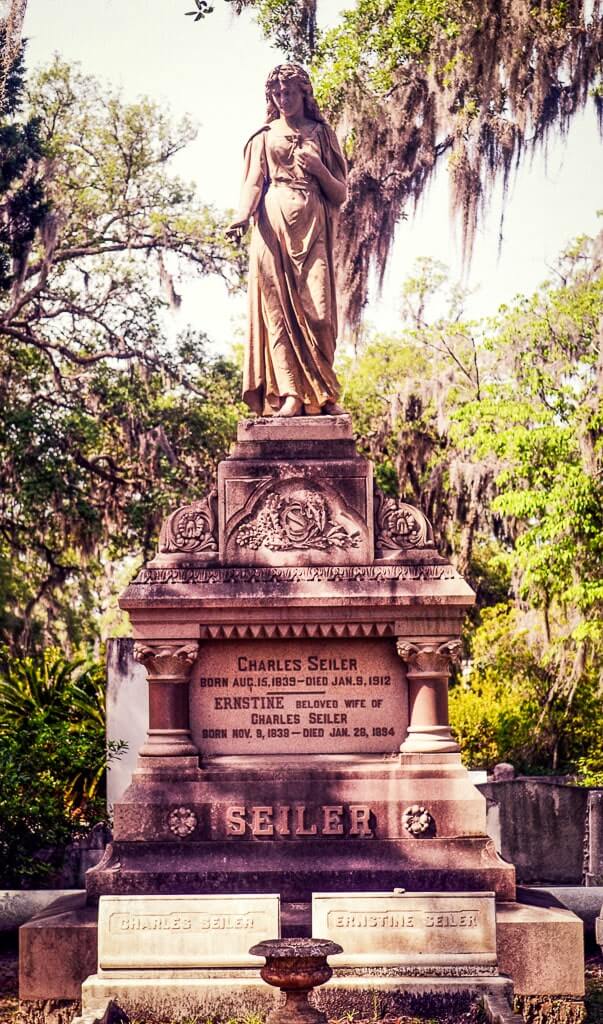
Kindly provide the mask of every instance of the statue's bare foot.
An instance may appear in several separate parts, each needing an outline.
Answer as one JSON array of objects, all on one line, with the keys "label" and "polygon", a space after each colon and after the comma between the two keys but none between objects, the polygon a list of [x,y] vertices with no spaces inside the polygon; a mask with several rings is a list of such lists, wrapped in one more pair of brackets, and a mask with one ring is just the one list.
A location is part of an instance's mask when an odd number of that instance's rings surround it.
[{"label": "statue's bare foot", "polygon": [[334,401],[329,401],[325,403],[322,409],[322,414],[336,416],[344,415],[346,414],[345,410]]},{"label": "statue's bare foot", "polygon": [[301,414],[302,410],[302,401],[294,396],[287,396],[279,411],[274,414],[278,417],[293,417]]}]

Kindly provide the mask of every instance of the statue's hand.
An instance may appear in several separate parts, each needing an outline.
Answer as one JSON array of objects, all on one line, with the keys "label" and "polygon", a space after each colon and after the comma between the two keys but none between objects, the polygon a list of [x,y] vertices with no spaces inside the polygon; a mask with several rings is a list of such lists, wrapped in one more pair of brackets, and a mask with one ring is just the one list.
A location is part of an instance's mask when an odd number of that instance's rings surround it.
[{"label": "statue's hand", "polygon": [[234,242],[240,242],[247,231],[249,226],[249,218],[242,218],[231,223],[226,230],[225,235]]},{"label": "statue's hand", "polygon": [[306,174],[311,174],[319,178],[325,169],[325,166],[319,154],[318,148],[310,143],[307,143],[297,151],[296,156],[297,165],[302,172]]}]

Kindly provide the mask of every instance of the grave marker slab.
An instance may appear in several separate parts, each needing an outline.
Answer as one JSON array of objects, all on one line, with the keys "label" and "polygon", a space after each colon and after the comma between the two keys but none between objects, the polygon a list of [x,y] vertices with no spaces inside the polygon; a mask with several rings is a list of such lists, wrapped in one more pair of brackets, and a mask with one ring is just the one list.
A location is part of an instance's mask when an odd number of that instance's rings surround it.
[{"label": "grave marker slab", "polygon": [[386,967],[416,965],[419,971],[425,967],[496,967],[495,893],[479,892],[446,893],[314,893],[312,901],[312,934],[339,943],[345,952],[331,958],[333,967]]},{"label": "grave marker slab", "polygon": [[105,896],[99,900],[99,971],[128,970],[186,969],[220,967],[255,967],[262,964],[262,958],[250,955],[248,951],[254,944],[280,935],[280,897],[274,894],[258,895],[241,895]]}]

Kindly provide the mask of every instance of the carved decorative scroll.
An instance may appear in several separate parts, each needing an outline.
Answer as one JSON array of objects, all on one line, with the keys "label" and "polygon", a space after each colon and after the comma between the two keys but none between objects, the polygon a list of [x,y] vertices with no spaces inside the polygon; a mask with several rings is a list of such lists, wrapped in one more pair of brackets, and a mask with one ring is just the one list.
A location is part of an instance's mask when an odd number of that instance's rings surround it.
[{"label": "carved decorative scroll", "polygon": [[213,490],[208,496],[178,509],[169,515],[162,525],[159,540],[159,554],[177,552],[188,553],[200,551],[211,552],[218,552],[217,527],[217,493]]},{"label": "carved decorative scroll", "polygon": [[399,655],[406,663],[410,672],[448,675],[453,664],[457,664],[460,659],[462,651],[462,643],[456,640],[443,643],[436,642],[414,643],[405,639],[398,639],[397,644],[397,651]]},{"label": "carved decorative scroll", "polygon": [[263,546],[273,551],[346,549],[358,546],[360,539],[358,531],[350,532],[334,519],[334,514],[326,497],[315,489],[297,490],[293,496],[272,491],[267,494],[256,508],[253,515],[239,527],[236,536],[238,546],[256,550]]},{"label": "carved decorative scroll", "polygon": [[375,488],[374,499],[375,533],[375,545],[378,558],[385,551],[392,551],[433,546],[433,532],[430,523],[421,511],[410,504],[385,496],[379,489]]},{"label": "carved decorative scroll", "polygon": [[134,658],[145,666],[150,679],[175,682],[183,682],[187,680],[198,654],[198,645],[196,641],[182,643],[183,642],[137,642],[134,646]]}]

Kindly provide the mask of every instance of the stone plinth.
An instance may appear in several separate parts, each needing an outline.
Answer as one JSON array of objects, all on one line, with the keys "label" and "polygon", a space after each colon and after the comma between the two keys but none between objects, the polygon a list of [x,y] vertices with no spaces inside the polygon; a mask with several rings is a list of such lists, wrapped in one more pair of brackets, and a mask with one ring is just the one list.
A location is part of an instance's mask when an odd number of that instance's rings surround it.
[{"label": "stone plinth", "polygon": [[289,927],[308,935],[311,892],[329,889],[484,889],[506,900],[514,897],[514,869],[499,859],[485,831],[485,801],[468,779],[447,721],[448,677],[459,656],[463,616],[475,597],[465,582],[436,550],[431,527],[419,510],[374,491],[371,464],[356,453],[348,416],[241,422],[232,455],[219,466],[217,492],[174,512],[163,525],[157,557],[142,570],[120,600],[133,622],[136,656],[148,670],[149,728],[130,787],[115,807],[114,847],[88,879],[88,894],[275,891],[281,894]]},{"label": "stone plinth", "polygon": [[554,908],[544,908],[517,903],[503,904],[497,907],[497,939],[499,970],[512,978],[516,995],[571,995],[580,997],[584,995],[584,946],[583,925],[580,919],[570,911]]}]

